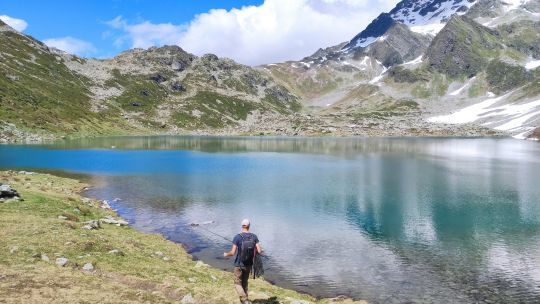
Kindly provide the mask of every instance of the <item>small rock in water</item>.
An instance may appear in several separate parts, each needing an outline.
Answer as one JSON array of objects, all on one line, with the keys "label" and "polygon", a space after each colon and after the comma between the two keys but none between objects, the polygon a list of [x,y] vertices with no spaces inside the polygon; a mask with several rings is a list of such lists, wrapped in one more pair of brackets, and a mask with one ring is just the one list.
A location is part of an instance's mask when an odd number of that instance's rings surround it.
[{"label": "small rock in water", "polygon": [[62,258],[57,258],[55,263],[59,266],[62,267],[66,266],[69,261],[67,258],[61,257]]},{"label": "small rock in water", "polygon": [[310,302],[308,301],[303,300],[299,300],[292,298],[288,297],[285,299],[289,301],[289,304],[310,304]]},{"label": "small rock in water", "polygon": [[94,269],[94,267],[92,263],[86,263],[83,267],[82,269],[85,271],[93,271]]},{"label": "small rock in water", "polygon": [[185,295],[182,299],[181,302],[183,304],[194,304],[196,303],[193,297],[190,292],[190,294]]},{"label": "small rock in water", "polygon": [[201,261],[197,261],[194,267],[197,268],[205,267],[209,267],[209,265],[204,263],[204,262]]},{"label": "small rock in water", "polygon": [[40,254],[42,255],[40,257],[42,261],[49,262],[50,260],[48,256],[44,254]]}]

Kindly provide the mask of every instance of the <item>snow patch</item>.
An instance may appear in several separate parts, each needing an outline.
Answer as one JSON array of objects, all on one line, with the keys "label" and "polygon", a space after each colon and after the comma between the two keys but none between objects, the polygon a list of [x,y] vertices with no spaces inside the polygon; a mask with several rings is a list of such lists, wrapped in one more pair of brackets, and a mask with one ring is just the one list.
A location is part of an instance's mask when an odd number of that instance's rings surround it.
[{"label": "snow patch", "polygon": [[[370,81],[369,80],[369,84],[373,84],[377,83],[383,78],[385,73],[388,69],[389,68],[383,67],[383,69],[381,73]],[[379,64],[381,63],[377,61]]]},{"label": "snow patch", "polygon": [[445,24],[443,23],[434,23],[430,24],[420,25],[414,26],[410,26],[410,30],[417,33],[424,35],[430,35],[435,36],[444,28]]},{"label": "snow patch", "polygon": [[471,123],[482,119],[491,118],[491,121],[485,123],[482,125],[501,131],[508,131],[514,133],[518,132],[517,136],[532,129],[524,124],[534,118],[540,116],[540,100],[533,101],[519,104],[514,103],[510,104],[496,105],[498,103],[508,97],[512,92],[502,96],[488,99],[484,101],[464,108],[452,114],[432,117],[428,119],[429,122],[455,124]]},{"label": "snow patch", "polygon": [[422,63],[422,59],[423,55],[420,55],[420,56],[411,61],[403,63],[402,65],[413,65],[417,64]]},{"label": "snow patch", "polygon": [[362,47],[366,47],[375,42],[380,38],[378,37],[366,37],[368,38],[363,38],[358,40],[355,47],[353,48]]},{"label": "snow patch", "polygon": [[525,68],[528,70],[536,69],[536,68],[540,66],[540,60],[532,60],[530,61],[525,64]]},{"label": "snow patch", "polygon": [[510,11],[518,8],[522,5],[523,5],[530,1],[528,0],[504,0],[503,2],[504,8],[506,11]]},{"label": "snow patch", "polygon": [[476,77],[476,76],[468,80],[463,86],[456,90],[450,93],[449,95],[454,96],[456,96],[460,94],[463,90],[467,88]]}]

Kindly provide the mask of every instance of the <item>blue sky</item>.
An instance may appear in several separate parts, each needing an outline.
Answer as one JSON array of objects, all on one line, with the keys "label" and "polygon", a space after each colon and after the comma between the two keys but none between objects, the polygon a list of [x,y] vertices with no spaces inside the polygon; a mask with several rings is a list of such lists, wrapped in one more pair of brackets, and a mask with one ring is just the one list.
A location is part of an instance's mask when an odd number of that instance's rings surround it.
[{"label": "blue sky", "polygon": [[195,54],[214,53],[218,55],[232,58],[240,62],[251,65],[297,59],[309,55],[320,47],[327,47],[351,38],[381,12],[389,9],[398,1],[392,0],[181,0],[177,1],[143,0],[46,1],[30,0],[1,0],[0,5],[0,16],[19,22],[24,32],[50,45],[81,56],[105,58],[113,56],[124,50],[134,47],[148,47],[153,45],[176,44]]}]

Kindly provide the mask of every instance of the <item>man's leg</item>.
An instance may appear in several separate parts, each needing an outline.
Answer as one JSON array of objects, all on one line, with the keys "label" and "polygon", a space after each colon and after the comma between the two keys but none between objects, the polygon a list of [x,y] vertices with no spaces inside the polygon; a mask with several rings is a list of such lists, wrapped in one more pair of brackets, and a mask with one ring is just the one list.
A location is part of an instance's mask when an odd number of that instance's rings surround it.
[{"label": "man's leg", "polygon": [[251,267],[246,267],[246,268],[242,270],[242,286],[247,298],[249,297],[248,294],[248,284],[249,276],[251,271]]},{"label": "man's leg", "polygon": [[239,297],[241,302],[243,302],[247,300],[248,299],[247,294],[248,293],[244,290],[243,283],[243,275],[244,271],[239,267],[234,267],[234,283],[236,291]]}]

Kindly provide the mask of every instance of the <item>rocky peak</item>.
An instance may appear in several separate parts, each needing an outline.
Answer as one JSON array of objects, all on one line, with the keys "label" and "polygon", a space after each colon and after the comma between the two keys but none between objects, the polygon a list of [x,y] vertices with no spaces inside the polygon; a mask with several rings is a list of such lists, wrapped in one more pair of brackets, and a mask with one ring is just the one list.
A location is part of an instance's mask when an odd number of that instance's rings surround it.
[{"label": "rocky peak", "polygon": [[429,34],[433,36],[443,27],[443,23],[449,20],[450,16],[465,14],[471,6],[473,6],[476,0],[402,0],[388,13],[382,13],[375,19],[361,32],[357,35],[348,43],[342,49],[351,51],[357,48],[363,48],[375,42],[378,38],[383,36],[395,23],[401,23],[408,26],[415,32],[422,34]]},{"label": "rocky peak", "polygon": [[403,63],[420,57],[430,44],[431,39],[423,35],[413,32],[405,25],[398,22],[389,28],[384,35],[380,37],[377,41],[367,47],[364,51],[368,56],[375,58],[380,61],[383,65],[387,67]]}]

